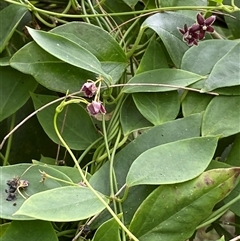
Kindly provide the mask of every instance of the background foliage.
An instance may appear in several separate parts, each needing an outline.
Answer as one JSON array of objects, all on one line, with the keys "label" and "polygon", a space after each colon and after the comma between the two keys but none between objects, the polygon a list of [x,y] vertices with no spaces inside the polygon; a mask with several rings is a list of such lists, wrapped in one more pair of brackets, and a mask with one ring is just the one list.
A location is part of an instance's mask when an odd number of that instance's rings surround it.
[{"label": "background foliage", "polygon": [[[240,185],[239,181],[240,167],[240,69],[239,61],[240,51],[240,1],[202,0],[167,1],[163,0],[99,0],[23,1],[5,0],[0,2],[0,134],[2,140],[0,147],[1,174],[0,183],[0,239],[4,241],[15,240],[52,240],[66,241],[70,240],[115,241],[138,240],[142,241],[231,240],[240,235]],[[205,38],[195,46],[187,45],[178,29],[195,24],[198,12],[206,18],[216,16],[213,34],[206,33]],[[98,87],[93,97],[86,95],[82,88],[87,81]],[[93,114],[88,107],[99,102],[106,114]],[[207,237],[208,231],[213,236]],[[200,236],[203,229],[206,233]]]}]

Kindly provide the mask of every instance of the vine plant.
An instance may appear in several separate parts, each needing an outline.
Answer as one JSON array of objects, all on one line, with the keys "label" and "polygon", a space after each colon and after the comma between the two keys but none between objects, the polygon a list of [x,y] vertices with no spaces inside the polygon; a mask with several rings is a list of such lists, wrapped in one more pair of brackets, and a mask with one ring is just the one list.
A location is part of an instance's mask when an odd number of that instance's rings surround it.
[{"label": "vine plant", "polygon": [[[135,241],[238,240],[240,236],[240,186],[239,182],[240,166],[239,146],[240,142],[240,86],[239,45],[240,1],[206,0],[191,1],[139,0],[71,0],[51,1],[5,0],[0,3],[0,63],[1,75],[0,136],[2,140],[0,147],[1,167],[0,190],[1,194],[0,211],[1,225],[0,234],[1,240],[50,240]],[[205,230],[204,238],[199,234],[201,229]]]}]

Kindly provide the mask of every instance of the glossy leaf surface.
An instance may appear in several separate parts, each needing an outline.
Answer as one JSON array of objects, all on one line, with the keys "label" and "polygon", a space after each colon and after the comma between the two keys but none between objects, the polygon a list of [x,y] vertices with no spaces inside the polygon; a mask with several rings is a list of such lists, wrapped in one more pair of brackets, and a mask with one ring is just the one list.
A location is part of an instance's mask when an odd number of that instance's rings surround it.
[{"label": "glossy leaf surface", "polygon": [[[179,88],[180,87],[184,87],[189,85],[203,78],[204,77],[190,72],[176,69],[155,69],[157,70],[148,71],[137,75],[133,77],[133,78],[129,80],[128,84],[130,84],[129,86],[127,85],[123,88],[123,92],[127,93],[144,92],[162,92],[166,91],[175,90]],[[174,85],[174,87],[168,86],[161,86],[161,84],[170,85]]]},{"label": "glossy leaf surface", "polygon": [[231,97],[223,96],[218,96],[213,99],[208,106],[205,113],[204,114],[203,118],[202,131],[202,136],[217,135],[224,137],[229,136],[237,133],[240,132],[240,124],[239,126],[240,120],[239,111],[238,111],[240,107],[240,96],[229,96]]},{"label": "glossy leaf surface", "polygon": [[1,96],[0,101],[0,121],[1,121],[11,115],[23,106],[27,101],[30,97],[29,92],[35,90],[37,86],[37,82],[30,76],[17,71],[9,67],[0,67],[1,74],[0,75]]},{"label": "glossy leaf surface", "polygon": [[1,11],[0,12],[0,27],[1,25],[0,34],[0,53],[1,53],[8,43],[8,42],[12,36],[17,26],[28,10],[28,9],[24,7],[12,4],[8,6]]},{"label": "glossy leaf surface", "polygon": [[101,225],[97,230],[93,238],[93,241],[120,241],[119,230],[119,226],[115,219],[111,219]]},{"label": "glossy leaf surface", "polygon": [[155,69],[166,68],[168,68],[168,64],[162,45],[158,43],[156,39],[152,39],[149,44],[143,56],[136,72],[136,74],[137,74]]},{"label": "glossy leaf surface", "polygon": [[25,216],[13,215],[21,206],[26,200],[17,192],[16,197],[13,201],[7,201],[8,194],[5,190],[9,191],[9,186],[6,184],[8,180],[12,180],[15,177],[20,177],[21,180],[26,180],[29,182],[29,186],[25,190],[20,192],[26,197],[30,196],[36,193],[66,185],[65,183],[50,179],[45,180],[45,182],[39,182],[43,179],[39,170],[46,172],[46,173],[55,177],[71,183],[72,181],[67,175],[53,168],[48,166],[38,165],[33,165],[29,170],[28,168],[32,165],[28,164],[19,164],[15,165],[0,167],[1,174],[0,185],[0,191],[2,195],[0,197],[0,212],[1,218],[13,220],[27,220],[30,218]]},{"label": "glossy leaf surface", "polygon": [[184,54],[188,49],[189,48],[186,44],[182,39],[182,35],[179,32],[177,28],[183,28],[184,24],[192,25],[194,22],[194,20],[188,17],[187,17],[183,14],[175,12],[164,12],[162,13],[158,13],[151,16],[146,19],[142,25],[142,29],[147,27],[152,29],[159,35],[165,46],[169,55],[176,66],[176,67],[180,67],[181,60]]},{"label": "glossy leaf surface", "polygon": [[62,36],[48,32],[41,31],[39,30],[35,30],[28,28],[28,32],[33,38],[39,46],[52,55],[63,61],[72,65],[104,76],[105,74],[101,67],[100,63],[96,57],[88,51],[79,45]]},{"label": "glossy leaf surface", "polygon": [[68,89],[70,93],[78,91],[87,79],[95,79],[96,75],[95,74],[82,69],[64,62],[48,53],[45,51],[34,42],[32,42],[22,47],[18,52],[14,54],[10,61],[10,65],[14,68],[24,73],[32,75],[40,84],[49,89],[59,92],[66,93]]},{"label": "glossy leaf surface", "polygon": [[157,185],[162,184],[168,184],[184,182],[192,179],[198,176],[204,171],[211,161],[217,146],[218,138],[214,137],[204,138],[198,137],[178,141],[155,147],[149,149],[143,153],[135,160],[130,168],[128,173],[126,182],[128,186],[132,186],[144,184],[153,184]]},{"label": "glossy leaf surface", "polygon": [[121,109],[120,118],[121,123],[123,131],[123,134],[126,135],[130,133],[135,130],[142,129],[152,126],[152,124],[140,113],[135,104],[132,98],[132,96],[128,96],[126,100],[124,102]]},{"label": "glossy leaf surface", "polygon": [[[91,190],[85,187],[77,186],[70,186],[66,187],[62,187],[51,190],[45,191],[34,195],[27,199],[21,207],[14,215],[25,215],[33,218],[45,220],[50,221],[62,222],[82,220],[90,217],[102,211],[105,207],[99,199],[93,194]],[[104,196],[105,202],[109,202]]]},{"label": "glossy leaf surface", "polygon": [[133,94],[133,98],[136,105],[138,109],[145,118],[153,124],[156,125],[175,119],[179,113],[180,105],[179,99],[177,91],[168,91],[170,92],[150,93],[137,93]]},{"label": "glossy leaf surface", "polygon": [[195,113],[199,113],[205,110],[213,97],[212,95],[207,95],[189,91],[184,99],[182,103],[182,108],[183,114],[185,117]]},{"label": "glossy leaf surface", "polygon": [[137,211],[130,226],[130,230],[142,241],[157,241],[161,239],[167,241],[184,241],[192,236],[195,230],[196,226],[210,215],[215,204],[224,198],[233,188],[236,183],[237,178],[240,173],[240,168],[231,168],[229,169],[216,169],[205,172],[195,179],[184,183],[173,185],[164,185],[159,187],[149,195],[147,199],[142,204]]},{"label": "glossy leaf surface", "polygon": [[41,236],[41,240],[48,241],[58,241],[58,239],[54,229],[53,228],[50,222],[48,222],[37,220],[33,220],[35,221],[13,221],[2,237],[1,236],[1,241],[8,241],[12,240],[25,241],[29,241],[38,240]]}]

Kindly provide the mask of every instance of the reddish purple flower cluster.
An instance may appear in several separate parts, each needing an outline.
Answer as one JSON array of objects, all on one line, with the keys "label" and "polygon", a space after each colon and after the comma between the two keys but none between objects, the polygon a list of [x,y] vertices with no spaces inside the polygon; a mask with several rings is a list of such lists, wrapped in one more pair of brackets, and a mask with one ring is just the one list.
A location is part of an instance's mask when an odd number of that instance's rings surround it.
[{"label": "reddish purple flower cluster", "polygon": [[[90,102],[87,106],[87,110],[90,115],[95,116],[101,113],[101,114],[105,114],[106,112],[105,108],[102,103],[103,102],[93,100],[91,104]],[[82,86],[81,91],[84,92],[84,95],[89,98],[90,98],[95,95],[96,91],[97,93],[97,88],[94,82],[92,81],[88,81]]]},{"label": "reddish purple flower cluster", "polygon": [[211,26],[214,22],[216,18],[217,17],[213,15],[206,19],[199,13],[197,15],[197,23],[195,23],[191,26],[188,29],[187,24],[184,25],[184,29],[178,28],[179,31],[182,35],[183,33],[183,41],[187,43],[190,46],[194,45],[198,45],[198,41],[204,39],[206,31],[207,32],[212,33],[214,32],[214,28]]}]

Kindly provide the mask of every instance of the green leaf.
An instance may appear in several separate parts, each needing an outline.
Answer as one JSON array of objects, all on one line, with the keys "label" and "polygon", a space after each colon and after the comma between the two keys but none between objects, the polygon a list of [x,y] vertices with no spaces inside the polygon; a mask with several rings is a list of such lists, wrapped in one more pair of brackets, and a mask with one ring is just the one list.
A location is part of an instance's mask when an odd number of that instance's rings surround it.
[{"label": "green leaf", "polygon": [[183,28],[184,24],[186,24],[189,26],[193,24],[194,20],[188,17],[187,17],[183,14],[175,12],[164,12],[162,13],[158,13],[151,16],[146,19],[142,25],[142,29],[147,27],[152,29],[159,35],[165,46],[172,60],[178,69],[179,65],[180,67],[181,60],[184,54],[188,49],[189,48],[186,44],[182,39],[182,35],[179,32],[177,28]]},{"label": "green leaf", "polygon": [[[224,18],[226,23],[232,34],[234,39],[239,39],[240,37],[240,31],[239,27],[240,21],[240,12],[238,11],[236,12],[234,12],[228,15],[225,15]],[[235,6],[240,7],[240,2],[239,0],[235,0],[234,2]],[[231,3],[231,1],[229,0],[225,0],[224,3],[230,5]]]},{"label": "green leaf", "polygon": [[170,143],[164,145],[160,145],[149,149],[143,153],[135,160],[130,168],[128,173],[126,182],[128,186],[132,186],[144,184],[151,184],[155,185],[162,184],[170,184],[184,182],[192,179],[196,177],[202,173],[207,167],[212,159],[217,146],[218,138],[214,137],[195,137],[197,138],[192,138],[178,141]]},{"label": "green leaf", "polygon": [[8,56],[6,57],[4,57],[0,58],[0,66],[9,66],[10,57]]},{"label": "green leaf", "polygon": [[143,129],[152,126],[152,124],[146,119],[144,117],[139,111],[136,107],[133,100],[132,101],[132,96],[128,96],[126,100],[123,103],[120,114],[120,120],[123,131],[123,134],[126,135],[136,130]]},{"label": "green leaf", "polygon": [[[133,141],[131,142],[116,154],[114,162],[114,169],[116,177],[118,184],[118,188],[121,188],[126,182],[126,177],[128,173],[130,167],[136,158],[149,149],[159,145],[177,141],[183,139],[199,136],[200,132],[200,127],[202,119],[202,114],[197,114],[189,117],[165,123],[161,125],[150,128],[144,132]],[[127,198],[123,203],[124,219],[128,225],[131,220],[136,209],[155,187],[143,185],[139,186],[132,187]],[[91,177],[90,182],[97,190],[107,195],[111,194],[110,193],[109,174],[109,162],[107,162]]]},{"label": "green leaf", "polygon": [[156,39],[152,39],[149,44],[143,56],[136,72],[136,74],[137,74],[155,69],[166,68],[168,68],[168,64],[162,45],[157,42]]},{"label": "green leaf", "polygon": [[[237,49],[239,45],[239,41],[225,40],[205,40],[207,41],[200,42],[198,48],[190,48],[184,55],[182,60],[181,69],[187,70],[197,74],[210,76],[204,81],[202,80],[191,85],[191,87],[200,89],[205,87],[204,86],[206,80],[207,82],[209,77],[213,78],[211,82],[215,79],[213,77],[218,76],[218,71],[223,72],[220,69],[219,71],[220,64],[225,71],[224,76],[224,81],[220,75],[219,76],[220,81],[216,80],[215,85],[219,85],[219,89],[213,91],[222,94],[233,95],[239,95],[240,92],[238,87],[239,83],[239,79],[236,78],[236,72],[228,71],[228,68],[232,69],[228,62],[224,62],[224,66],[222,66],[223,60],[227,61],[229,53],[232,49],[236,49],[237,52],[240,52]],[[233,65],[235,70],[239,68],[235,62]],[[230,61],[231,59],[235,54],[230,53]],[[224,87],[220,89],[220,85]],[[234,60],[238,63],[237,59]]]},{"label": "green leaf", "polygon": [[232,135],[237,133],[240,132],[239,118],[240,96],[216,96],[218,97],[214,97],[208,106],[204,114],[203,118],[202,131],[202,135],[205,136],[218,135],[222,137],[224,137]]},{"label": "green leaf", "polygon": [[125,2],[128,6],[132,8],[137,4],[138,0],[123,0],[123,2]]},{"label": "green leaf", "polygon": [[0,34],[0,53],[1,53],[8,43],[14,32],[19,23],[24,16],[28,10],[27,8],[18,5],[12,4],[0,11],[0,27],[1,25]]},{"label": "green leaf", "polygon": [[[189,85],[203,78],[204,77],[193,73],[181,70],[175,69],[155,69],[157,70],[148,71],[137,75],[130,79],[128,83],[131,85],[127,85],[123,88],[123,92],[127,93],[144,92],[163,92],[177,89],[180,87],[184,87]],[[171,85],[169,86],[162,86],[160,85]],[[172,85],[175,87],[170,87]]]},{"label": "green leaf", "polygon": [[0,238],[1,238],[6,230],[7,230],[11,223],[9,222],[7,223],[1,224],[0,227]]},{"label": "green leaf", "polygon": [[33,38],[39,46],[52,55],[61,60],[72,65],[92,72],[101,75],[106,76],[105,72],[102,70],[101,65],[97,58],[87,50],[75,43],[66,38],[59,35],[48,32],[38,30],[34,30],[30,28],[27,28],[29,33]]},{"label": "green leaf", "polygon": [[[239,75],[240,71],[239,57],[240,53],[240,42],[237,44],[232,48],[217,62],[215,64],[209,76],[206,80],[204,86],[202,90],[204,92],[210,91],[219,88],[224,87],[235,86],[240,85]],[[206,48],[205,51],[207,51]],[[231,69],[231,71],[228,70]]]},{"label": "green leaf", "polygon": [[129,229],[140,241],[157,241],[161,240],[168,241],[184,241],[192,235],[199,224],[211,214],[213,207],[229,193],[233,188],[240,173],[240,168],[231,168],[229,169],[216,169],[205,172],[195,179],[187,182],[175,185],[163,185],[154,190],[142,204],[136,212]]},{"label": "green leaf", "polygon": [[66,93],[68,89],[70,93],[78,91],[87,79],[95,79],[96,75],[83,69],[74,66],[64,62],[51,55],[45,51],[34,42],[32,42],[22,47],[18,52],[14,54],[10,61],[10,65],[14,68],[24,73],[32,75],[40,84],[51,90],[59,92]]},{"label": "green leaf", "polygon": [[[26,216],[38,219],[50,221],[63,222],[74,221],[86,219],[102,211],[105,207],[101,201],[93,194],[91,190],[85,187],[77,186],[70,186],[66,187],[62,187],[38,193],[28,198],[21,207],[14,215],[26,215]],[[108,199],[102,197],[108,204]]]},{"label": "green leaf", "polygon": [[184,99],[182,103],[182,108],[183,114],[185,117],[195,113],[199,113],[206,110],[207,107],[210,101],[212,100],[213,96],[209,95],[202,94],[194,92],[189,91]]},{"label": "green leaf", "polygon": [[177,91],[168,91],[170,92],[156,93],[137,93],[133,94],[133,98],[136,105],[138,109],[144,117],[154,125],[158,125],[168,121],[173,120],[177,117],[180,108],[180,104],[179,100],[178,93]]},{"label": "green leaf", "polygon": [[[5,192],[5,188],[7,191],[10,187],[6,184],[8,180],[10,180],[16,177],[20,177],[20,179],[29,181],[29,186],[25,190],[21,192],[25,197],[47,190],[67,185],[63,182],[60,182],[49,178],[43,182],[40,182],[42,178],[39,170],[43,171],[50,175],[68,182],[71,183],[72,181],[68,176],[58,170],[48,166],[39,165],[23,164],[14,165],[1,167],[0,168],[1,177],[0,182],[0,193],[2,194],[0,197],[0,217],[4,219],[17,220],[27,220],[32,218],[24,216],[12,216],[21,206],[26,200],[18,194],[16,195],[16,199],[12,201],[7,201],[8,193]],[[17,205],[13,205],[14,202]],[[27,168],[32,167],[29,169]]]},{"label": "green leaf", "polygon": [[[217,241],[225,241],[225,239],[223,235],[220,239],[216,240]],[[219,1],[217,0],[210,0],[213,1]],[[221,1],[222,3],[222,0],[218,0]]]},{"label": "green leaf", "polygon": [[102,65],[104,72],[111,76],[113,83],[116,83],[122,75],[125,70],[127,66],[127,59],[125,54],[123,50],[120,46],[118,42],[106,31],[94,25],[82,22],[72,22],[67,24],[66,24],[53,29],[51,32],[55,33],[68,39],[79,45],[90,52],[99,59]]},{"label": "green leaf", "polygon": [[127,63],[127,59],[125,54],[123,50],[120,46],[118,42],[106,31],[94,25],[82,22],[71,22],[64,25],[54,28],[51,32],[66,38],[79,45],[90,52],[95,56],[102,62],[112,62]]},{"label": "green leaf", "polygon": [[37,82],[30,76],[17,71],[9,67],[0,67],[1,74],[0,77],[1,94],[0,103],[0,121],[8,117],[14,113],[24,105],[30,97],[30,96],[29,92],[35,90],[37,86]]},{"label": "green leaf", "polygon": [[[202,114],[196,114],[190,116],[186,118],[179,119],[169,122],[165,123],[161,125],[150,128],[144,132],[120,151],[116,155],[114,163],[114,168],[117,180],[120,187],[125,184],[127,175],[130,167],[132,164],[141,154],[150,149],[164,144],[173,142],[174,143],[181,140],[194,137],[198,137],[200,134],[200,129],[202,118]],[[97,190],[107,195],[109,194],[109,177],[110,176],[105,176],[105,172],[109,175],[109,163],[106,163],[91,177],[90,182]],[[104,179],[102,179],[104,175]]]},{"label": "green leaf", "polygon": [[239,152],[240,154],[239,150],[240,144],[240,133],[236,135],[235,139],[231,148],[231,150],[227,158],[226,162],[231,165],[234,166],[240,166],[240,157]]},{"label": "green leaf", "polygon": [[8,241],[13,240],[24,241],[28,241],[39,240],[40,237],[42,239],[40,240],[49,241],[58,241],[57,235],[50,222],[48,222],[37,220],[33,220],[35,221],[13,221],[9,227],[1,238],[1,241]]},{"label": "green leaf", "polygon": [[[83,150],[87,148],[93,142],[100,136],[96,129],[88,113],[79,105],[75,104],[71,104],[62,112],[60,114],[58,118],[58,129],[61,130],[63,124],[64,126],[63,132],[62,134],[63,138],[67,143],[71,149],[79,150]],[[55,109],[59,103],[56,103],[46,108],[37,114],[38,119],[44,130],[51,140],[52,139],[55,143],[59,143],[59,140],[55,132],[53,124],[53,120]],[[35,109],[37,109],[46,104],[56,99],[54,96],[31,94]],[[66,112],[66,119],[64,116]]]},{"label": "green leaf", "polygon": [[116,220],[112,218],[112,219],[109,220],[101,225],[97,230],[93,238],[93,241],[120,241],[119,232],[119,225],[116,221]]},{"label": "green leaf", "polygon": [[[231,49],[238,45],[238,41],[226,40],[205,40],[207,41],[200,42],[198,47],[196,48],[191,48],[184,54],[181,65],[181,69],[182,69],[196,73],[201,75],[205,75],[209,74],[217,62],[226,56]],[[198,56],[197,58],[195,57]]]}]

